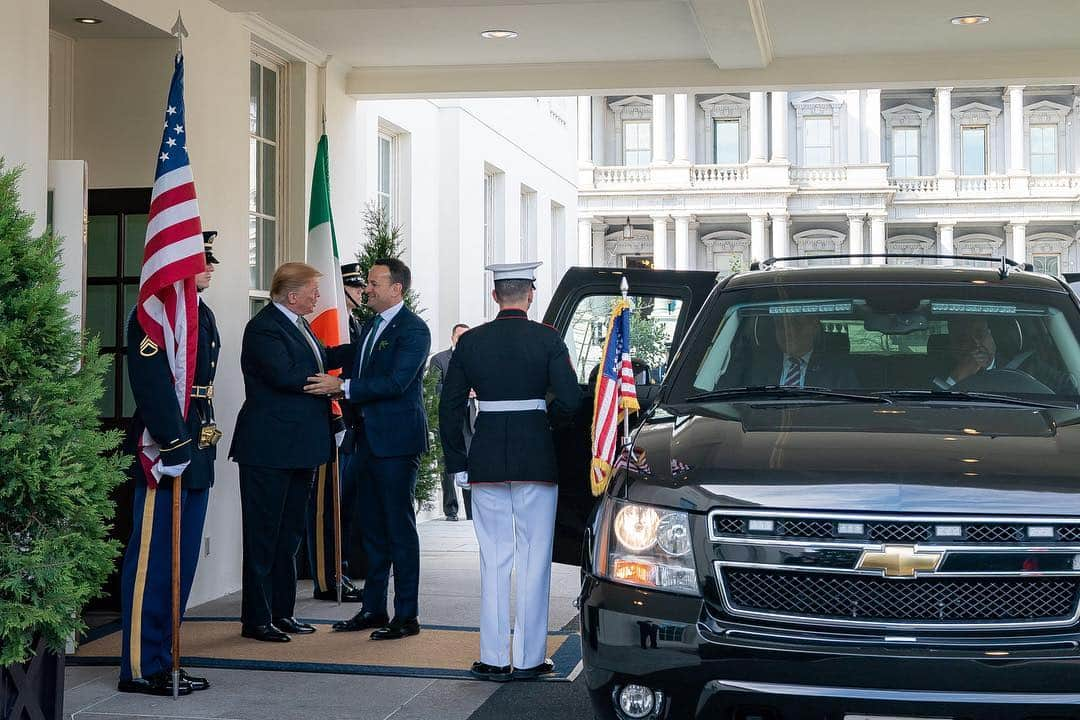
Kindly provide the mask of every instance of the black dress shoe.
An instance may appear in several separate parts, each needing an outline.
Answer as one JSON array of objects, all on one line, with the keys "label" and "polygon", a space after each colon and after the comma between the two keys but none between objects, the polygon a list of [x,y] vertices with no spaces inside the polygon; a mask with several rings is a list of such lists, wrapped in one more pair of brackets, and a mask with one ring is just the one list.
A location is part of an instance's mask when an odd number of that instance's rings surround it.
[{"label": "black dress shoe", "polygon": [[[343,585],[341,601],[351,603],[363,602],[363,591],[350,584]],[[336,589],[322,591],[320,590],[313,591],[313,598],[317,600],[337,602],[337,594]]]},{"label": "black dress shoe", "polygon": [[362,611],[357,613],[351,619],[334,622],[332,626],[332,631],[345,632],[351,632],[374,628],[379,628],[388,624],[389,616],[383,613],[378,614]]},{"label": "black dress shoe", "polygon": [[[171,670],[164,670],[144,678],[125,680],[120,680],[117,685],[118,691],[128,693],[138,693],[162,696],[173,696],[173,687],[171,679]],[[178,689],[178,695],[190,695],[194,689],[182,676],[177,685]]]},{"label": "black dress shoe", "polygon": [[312,625],[298,621],[295,617],[273,618],[272,625],[282,632],[290,634],[311,634],[316,632],[316,628]]},{"label": "black dress shoe", "polygon": [[193,691],[200,691],[209,689],[210,684],[207,678],[190,675],[185,669],[181,668],[179,674],[181,680],[186,681],[191,687]]},{"label": "black dress shoe", "polygon": [[357,592],[362,594],[362,586],[357,586],[350,578],[346,577],[343,580],[343,586],[345,590]]},{"label": "black dress shoe", "polygon": [[510,665],[502,666],[494,666],[478,661],[473,663],[469,673],[475,678],[497,682],[506,682],[512,680],[512,670]]},{"label": "black dress shoe", "polygon": [[554,665],[552,659],[545,659],[542,663],[536,666],[528,668],[513,668],[512,675],[514,680],[526,680],[535,678],[543,675],[552,673],[554,670]]},{"label": "black dress shoe", "polygon": [[247,627],[249,626],[242,627],[241,637],[267,642],[290,642],[290,637],[272,624]]},{"label": "black dress shoe", "polygon": [[370,636],[372,640],[395,640],[419,634],[420,630],[420,625],[417,618],[399,619],[395,617],[389,624],[374,631]]}]

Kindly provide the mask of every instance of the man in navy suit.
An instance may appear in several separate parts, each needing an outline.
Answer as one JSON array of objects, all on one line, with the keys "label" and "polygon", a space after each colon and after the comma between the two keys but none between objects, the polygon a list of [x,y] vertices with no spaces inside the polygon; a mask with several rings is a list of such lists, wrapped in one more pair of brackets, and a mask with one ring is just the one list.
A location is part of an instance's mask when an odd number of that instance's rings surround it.
[{"label": "man in navy suit", "polygon": [[285,263],[276,270],[271,283],[271,302],[247,323],[242,342],[241,364],[245,385],[245,400],[237,420],[229,456],[239,464],[243,529],[242,636],[262,641],[287,642],[290,634],[312,634],[316,628],[293,618],[297,575],[295,558],[305,527],[305,508],[316,469],[330,460],[334,443],[330,398],[304,392],[309,376],[344,365],[353,346],[344,345],[327,351],[318,341],[304,317],[315,309],[319,298],[317,269],[304,263]]},{"label": "man in navy suit", "polygon": [[859,388],[853,369],[843,364],[847,357],[821,350],[821,332],[820,317],[813,315],[781,315],[774,318],[775,349],[754,357],[752,365],[743,368],[743,379],[738,382],[749,386],[776,385],[798,388],[805,387],[818,387],[844,389]]},{"label": "man in navy suit", "polygon": [[[401,260],[392,258],[376,260],[369,271],[365,291],[367,305],[377,314],[362,327],[361,340],[348,377],[343,379],[321,373],[310,378],[307,391],[317,396],[342,394],[354,410],[354,460],[360,469],[360,493],[365,499],[361,521],[368,564],[362,608],[353,618],[333,624],[334,631],[356,631],[375,627],[370,637],[376,640],[398,639],[418,634],[419,541],[416,528],[413,498],[421,456],[428,448],[428,429],[422,394],[422,379],[431,344],[430,331],[420,317],[406,307],[403,300],[411,285],[411,271]],[[392,565],[395,581],[394,617],[390,621],[387,612],[387,589]]]}]

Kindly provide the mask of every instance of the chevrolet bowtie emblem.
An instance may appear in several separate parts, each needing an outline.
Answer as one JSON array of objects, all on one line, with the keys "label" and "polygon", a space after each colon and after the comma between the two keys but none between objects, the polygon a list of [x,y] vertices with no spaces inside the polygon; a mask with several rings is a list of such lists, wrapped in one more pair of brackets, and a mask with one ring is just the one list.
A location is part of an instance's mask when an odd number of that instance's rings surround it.
[{"label": "chevrolet bowtie emblem", "polygon": [[885,577],[900,578],[914,578],[917,572],[927,573],[935,571],[938,567],[943,556],[942,552],[919,552],[914,546],[902,545],[885,545],[883,551],[875,551],[865,550],[859,560],[856,567],[860,570],[880,570]]}]

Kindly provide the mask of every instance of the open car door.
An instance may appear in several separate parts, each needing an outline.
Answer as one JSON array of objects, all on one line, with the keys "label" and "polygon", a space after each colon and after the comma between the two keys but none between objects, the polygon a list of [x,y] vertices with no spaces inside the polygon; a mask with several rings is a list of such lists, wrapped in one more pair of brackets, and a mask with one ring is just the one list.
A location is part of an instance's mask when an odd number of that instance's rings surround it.
[{"label": "open car door", "polygon": [[[635,373],[637,394],[642,408],[638,418],[655,403],[672,355],[716,282],[716,272],[574,267],[564,275],[548,307],[544,320],[559,331],[567,346],[585,398],[572,424],[555,430],[554,437],[559,469],[559,493],[554,542],[553,559],[559,563],[581,565],[583,535],[597,501],[590,492],[591,429],[596,375],[602,355],[612,304],[620,295],[621,280],[626,276],[633,310],[631,326],[631,350]],[[637,418],[631,416],[631,426],[635,425]]]}]

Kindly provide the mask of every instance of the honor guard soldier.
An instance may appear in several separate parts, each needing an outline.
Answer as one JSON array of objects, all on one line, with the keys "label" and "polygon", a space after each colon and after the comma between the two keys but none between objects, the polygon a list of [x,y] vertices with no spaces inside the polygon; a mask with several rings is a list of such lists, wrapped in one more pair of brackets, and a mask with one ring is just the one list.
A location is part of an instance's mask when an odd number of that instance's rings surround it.
[{"label": "honor guard soldier", "polygon": [[[339,471],[341,482],[342,602],[362,602],[362,590],[353,583],[351,577],[364,577],[366,565],[356,518],[359,511],[357,468],[352,465],[354,441],[352,435],[355,422],[352,416],[355,410],[347,403],[339,403],[344,419],[344,436],[339,449]],[[314,587],[313,598],[318,600],[337,601],[337,589],[334,582],[337,572],[334,548],[334,517],[332,501],[332,478],[323,470],[316,474],[315,482],[308,503],[306,541],[308,560]],[[349,341],[354,344],[359,341],[361,325],[353,310],[363,306],[362,292],[365,282],[360,263],[342,264],[341,271],[345,294],[349,325]]]},{"label": "honor guard soldier", "polygon": [[[137,440],[146,430],[161,448],[157,467],[164,475],[154,487],[138,459],[131,465],[135,488],[132,532],[126,548],[121,575],[122,639],[119,691],[168,696],[173,694],[171,641],[172,578],[172,482],[182,477],[180,554],[181,614],[186,606],[200,553],[209,493],[214,479],[215,447],[221,436],[214,419],[213,385],[221,342],[214,315],[200,295],[209,285],[217,261],[211,250],[216,231],[204,231],[205,270],[194,277],[199,296],[198,307],[199,328],[195,371],[187,418],[181,416],[166,353],[145,335],[133,309],[127,327],[127,367],[136,410],[129,429],[127,448],[137,454]],[[180,671],[178,695],[209,688],[208,680]]]},{"label": "honor guard soldier", "polygon": [[[500,309],[495,320],[464,333],[452,355],[440,399],[440,426],[446,466],[458,485],[471,487],[474,526],[480,549],[481,591],[480,660],[472,665],[472,676],[497,681],[533,678],[554,670],[546,652],[552,547],[557,496],[557,466],[550,424],[572,418],[582,398],[566,345],[554,328],[528,320],[527,312],[532,303],[537,262],[487,266],[494,274],[493,296]],[[463,433],[470,388],[475,390],[479,410],[471,445],[467,452]],[[509,608],[511,570],[517,565],[517,604],[511,666]]]}]

